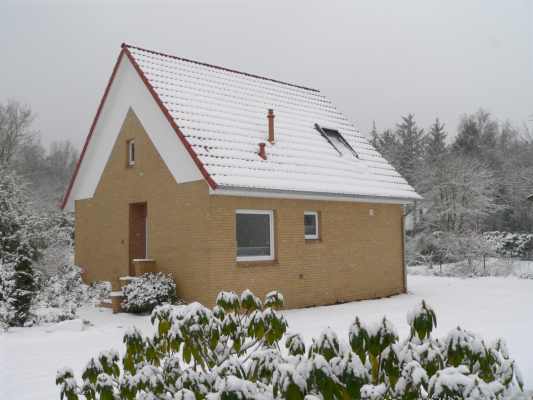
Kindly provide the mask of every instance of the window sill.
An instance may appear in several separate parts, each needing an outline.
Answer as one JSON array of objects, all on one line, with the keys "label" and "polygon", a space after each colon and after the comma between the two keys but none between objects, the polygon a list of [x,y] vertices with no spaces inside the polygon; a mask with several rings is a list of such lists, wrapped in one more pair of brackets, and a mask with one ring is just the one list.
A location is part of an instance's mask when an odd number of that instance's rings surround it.
[{"label": "window sill", "polygon": [[236,266],[238,267],[242,267],[246,268],[251,267],[258,267],[275,266],[279,265],[277,258],[272,260],[255,260],[257,261],[249,260],[241,260],[236,261]]},{"label": "window sill", "polygon": [[304,239],[306,244],[309,243],[318,243],[322,242],[322,240],[319,236],[319,238],[306,238]]}]

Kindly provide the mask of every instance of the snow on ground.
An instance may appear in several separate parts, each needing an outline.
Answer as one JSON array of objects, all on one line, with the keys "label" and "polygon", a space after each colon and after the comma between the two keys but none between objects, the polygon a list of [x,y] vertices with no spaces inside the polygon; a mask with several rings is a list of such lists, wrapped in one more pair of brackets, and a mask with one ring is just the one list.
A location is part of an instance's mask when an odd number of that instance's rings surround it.
[{"label": "snow on ground", "polygon": [[484,265],[481,260],[474,260],[473,265],[469,266],[467,262],[463,261],[455,263],[449,263],[440,265],[436,264],[431,268],[427,265],[408,266],[408,274],[415,275],[460,277],[475,276],[495,276],[502,277],[513,276],[528,279],[533,279],[533,261],[529,260],[523,260],[515,258],[487,258]]},{"label": "snow on ground", "polygon": [[[528,388],[533,388],[533,347],[530,342],[533,329],[533,280],[493,277],[468,279],[422,276],[408,276],[409,294],[384,299],[349,303],[331,306],[285,311],[290,330],[302,333],[308,342],[329,326],[343,338],[347,339],[348,327],[356,315],[369,323],[385,315],[393,322],[402,338],[408,334],[406,314],[420,299],[425,299],[436,309],[438,321],[437,335],[442,336],[458,325],[476,332],[490,340],[500,336],[506,338],[511,356],[515,358],[522,371]],[[87,308],[80,310],[81,319],[91,322],[69,321],[60,324],[30,328],[13,329],[4,334],[0,334],[0,399],[34,400],[43,399],[59,399],[57,388],[54,383],[56,370],[65,366],[72,366],[78,376],[90,357],[103,350],[114,348],[123,352],[122,338],[124,331],[133,324],[146,334],[152,334],[149,318],[124,314],[112,315],[109,309]]]}]

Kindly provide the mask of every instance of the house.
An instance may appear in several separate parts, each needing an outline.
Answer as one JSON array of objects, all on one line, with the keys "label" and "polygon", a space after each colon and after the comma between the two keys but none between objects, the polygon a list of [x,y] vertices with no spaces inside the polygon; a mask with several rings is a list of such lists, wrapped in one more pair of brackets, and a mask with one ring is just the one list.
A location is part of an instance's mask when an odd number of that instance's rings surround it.
[{"label": "house", "polygon": [[64,198],[63,208],[75,211],[75,263],[83,268],[86,281],[107,280],[118,288],[120,278],[151,270],[172,273],[176,281],[178,296],[212,305],[218,291],[251,289],[260,296],[275,288],[284,293],[288,307],[301,307],[392,295],[406,291],[404,259],[402,205],[420,198],[406,182],[374,149],[335,106],[317,90],[123,44],[119,56],[89,132],[74,174]]}]

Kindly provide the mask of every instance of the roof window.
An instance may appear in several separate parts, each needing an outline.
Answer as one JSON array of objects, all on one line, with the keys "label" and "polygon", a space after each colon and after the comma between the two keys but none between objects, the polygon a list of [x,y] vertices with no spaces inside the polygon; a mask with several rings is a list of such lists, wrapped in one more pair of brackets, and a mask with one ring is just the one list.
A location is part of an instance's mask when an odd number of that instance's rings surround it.
[{"label": "roof window", "polygon": [[350,144],[346,140],[338,130],[322,127],[315,123],[315,127],[317,130],[328,142],[339,154],[341,156],[350,153],[357,158],[360,158],[356,152]]}]

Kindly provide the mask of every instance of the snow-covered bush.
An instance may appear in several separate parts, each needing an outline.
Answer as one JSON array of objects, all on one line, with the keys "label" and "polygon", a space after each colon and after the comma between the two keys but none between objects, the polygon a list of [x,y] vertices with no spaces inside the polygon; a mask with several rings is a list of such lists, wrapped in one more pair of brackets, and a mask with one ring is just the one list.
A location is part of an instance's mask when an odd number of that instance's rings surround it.
[{"label": "snow-covered bush", "polygon": [[492,231],[483,233],[483,237],[491,244],[496,252],[500,255],[510,257],[531,258],[533,255],[533,234],[529,233],[516,233],[508,232]]},{"label": "snow-covered bush", "polygon": [[429,232],[423,231],[412,237],[408,237],[407,240],[406,254],[410,265],[414,265],[422,263],[425,264],[430,264],[434,262],[438,262],[437,259],[438,255],[444,255],[445,252],[442,245],[442,232]]},{"label": "snow-covered bush", "polygon": [[434,311],[423,301],[407,316],[411,334],[401,342],[391,323],[385,318],[370,326],[356,318],[350,328],[347,341],[340,339],[334,331],[327,329],[307,347],[300,335],[286,332],[288,323],[278,310],[283,304],[283,297],[277,292],[270,292],[263,301],[247,290],[240,296],[232,292],[220,292],[213,310],[198,303],[177,306],[163,305],[153,310],[151,317],[155,330],[153,337],[145,337],[134,327],[124,335],[125,353],[121,359],[116,351],[104,352],[90,360],[82,376],[83,382],[79,385],[70,369],[59,370],[56,379],[62,399],[165,399],[256,400],[281,399],[314,400],[369,399],[375,400],[456,399],[503,399],[522,390],[522,381],[514,361],[510,358],[502,339],[489,344],[472,333],[459,328],[453,330],[441,341],[430,336],[437,322]]},{"label": "snow-covered bush", "polygon": [[142,313],[151,312],[157,306],[166,303],[173,304],[177,302],[176,293],[176,285],[171,275],[166,275],[162,273],[146,273],[139,277],[130,281],[123,289],[124,298],[122,304],[123,311],[134,313]]},{"label": "snow-covered bush", "polygon": [[42,305],[36,307],[32,307],[30,316],[26,324],[27,326],[31,326],[44,324],[49,323],[56,323],[68,320],[72,320],[77,318],[77,308],[70,304],[68,306],[62,307],[53,307]]},{"label": "snow-covered bush", "polygon": [[36,296],[36,303],[43,303],[50,307],[59,308],[65,308],[71,306],[76,308],[85,303],[88,299],[88,286],[82,282],[81,269],[74,265],[64,265],[59,267],[57,271],[41,280],[39,290]]},{"label": "snow-covered bush", "polygon": [[87,288],[87,299],[86,303],[89,304],[97,305],[102,303],[102,301],[109,298],[112,288],[110,281],[96,281],[90,283]]},{"label": "snow-covered bush", "polygon": [[87,286],[82,280],[80,268],[74,265],[68,264],[59,267],[57,271],[49,275],[41,273],[38,282],[38,289],[31,305],[30,314],[27,324],[36,324],[57,322],[77,318],[77,309],[83,305],[95,304],[100,302],[109,295],[111,285],[98,282]]},{"label": "snow-covered bush", "polygon": [[465,232],[461,233],[436,231],[434,232],[422,232],[413,238],[408,239],[406,249],[407,261],[409,265],[427,265],[431,268],[436,264],[442,267],[443,263],[461,262],[465,261],[468,265],[470,273],[474,273],[474,261],[480,261],[483,265],[483,272],[485,269],[485,262],[487,258],[496,255],[493,244],[486,237],[475,232]]},{"label": "snow-covered bush", "polygon": [[14,276],[15,274],[15,270],[11,264],[0,264],[0,328],[7,330],[12,325],[12,321],[15,321],[17,312],[14,293],[16,289]]},{"label": "snow-covered bush", "polygon": [[58,210],[55,210],[46,212],[42,228],[44,232],[41,247],[40,256],[35,263],[35,268],[47,274],[53,274],[62,268],[67,267],[73,264],[74,226],[74,219],[73,214]]}]

